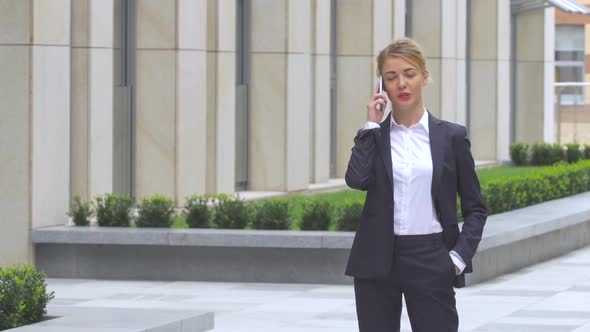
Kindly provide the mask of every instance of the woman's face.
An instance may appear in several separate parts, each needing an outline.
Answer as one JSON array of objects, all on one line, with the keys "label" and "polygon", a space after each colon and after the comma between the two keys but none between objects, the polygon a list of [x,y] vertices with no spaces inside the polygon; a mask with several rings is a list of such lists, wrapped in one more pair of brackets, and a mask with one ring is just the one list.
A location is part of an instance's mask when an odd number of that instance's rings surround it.
[{"label": "woman's face", "polygon": [[422,98],[422,89],[426,86],[428,78],[428,73],[424,73],[416,67],[401,58],[395,57],[388,57],[383,64],[382,71],[384,87],[392,104],[393,108],[402,111],[413,111],[423,107]]}]

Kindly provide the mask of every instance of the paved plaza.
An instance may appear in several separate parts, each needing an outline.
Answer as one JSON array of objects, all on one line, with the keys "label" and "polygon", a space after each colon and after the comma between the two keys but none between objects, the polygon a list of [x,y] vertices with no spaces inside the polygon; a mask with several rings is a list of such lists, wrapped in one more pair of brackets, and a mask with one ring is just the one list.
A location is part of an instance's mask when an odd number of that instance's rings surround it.
[{"label": "paved plaza", "polygon": [[[49,290],[55,291],[56,296],[49,307],[58,307],[139,308],[174,310],[211,311],[215,313],[215,332],[336,332],[357,331],[353,286],[314,285],[306,284],[263,284],[241,283],[110,281],[67,279],[48,279]],[[457,297],[461,331],[518,331],[554,332],[569,331],[590,332],[590,246],[556,259],[521,270],[478,285],[457,290]],[[402,331],[410,331],[407,315],[404,310]]]}]

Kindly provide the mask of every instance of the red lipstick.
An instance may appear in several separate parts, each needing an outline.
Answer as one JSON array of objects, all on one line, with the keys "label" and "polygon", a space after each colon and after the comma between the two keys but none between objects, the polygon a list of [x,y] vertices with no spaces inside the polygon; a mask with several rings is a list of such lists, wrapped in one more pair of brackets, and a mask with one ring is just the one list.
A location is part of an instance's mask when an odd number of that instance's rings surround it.
[{"label": "red lipstick", "polygon": [[403,93],[398,94],[398,98],[405,101],[405,100],[409,100],[411,96],[411,94],[407,92],[403,92]]}]

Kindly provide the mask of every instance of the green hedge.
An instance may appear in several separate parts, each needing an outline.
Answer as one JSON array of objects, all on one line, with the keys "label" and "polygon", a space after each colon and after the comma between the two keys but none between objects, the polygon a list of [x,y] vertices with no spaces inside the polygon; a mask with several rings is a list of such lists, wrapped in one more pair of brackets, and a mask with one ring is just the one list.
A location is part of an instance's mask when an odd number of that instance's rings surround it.
[{"label": "green hedge", "polygon": [[[364,205],[364,195],[358,195],[340,196],[336,193],[331,199],[325,195],[299,196],[288,198],[269,199],[250,203],[226,194],[214,195],[195,195],[184,198],[186,202],[182,213],[188,226],[192,228],[303,230],[328,230],[355,231]],[[481,181],[482,195],[490,214],[503,212],[590,190],[590,160],[578,160],[584,155],[585,151],[580,150],[578,145],[569,145],[563,156],[573,163],[562,161],[550,166],[535,168],[531,171],[519,172],[515,176],[503,169],[493,177],[487,176]],[[131,197],[111,194],[97,198],[97,217],[100,226],[125,226],[131,223],[130,219]],[[170,227],[173,216],[172,201],[164,196],[154,196],[143,201],[139,208],[139,215],[136,221],[137,226],[154,227]],[[545,151],[553,150],[548,155],[558,150],[552,145],[536,145]],[[526,146],[522,145],[514,149],[515,154],[522,154]],[[457,218],[462,220],[459,199],[457,205]],[[74,206],[81,210],[82,202],[76,201]],[[507,170],[523,170],[523,168],[510,168]],[[85,216],[88,212],[84,210],[81,214]]]},{"label": "green hedge", "polygon": [[482,185],[482,192],[486,206],[491,214],[507,211],[583,192],[590,191],[590,160],[584,160],[573,164],[559,163],[524,176],[500,178],[492,180]]},{"label": "green hedge", "polygon": [[35,323],[41,321],[46,313],[46,306],[50,300],[54,297],[54,292],[47,293],[46,288],[46,275],[42,272],[38,272],[31,266],[24,266],[17,265],[4,268],[0,267],[0,330],[5,330]]},{"label": "green hedge", "polygon": [[574,163],[581,159],[590,159],[590,146],[585,145],[582,147],[576,143],[563,144],[535,143],[531,145],[519,142],[517,142],[510,145],[510,156],[514,165],[519,166],[529,165],[538,166],[545,166],[554,164],[561,161],[565,161],[570,163]]},{"label": "green hedge", "polygon": [[529,146],[527,144],[521,143],[515,143],[510,146],[510,155],[512,160],[515,165],[520,166],[527,165],[528,163],[528,150]]}]

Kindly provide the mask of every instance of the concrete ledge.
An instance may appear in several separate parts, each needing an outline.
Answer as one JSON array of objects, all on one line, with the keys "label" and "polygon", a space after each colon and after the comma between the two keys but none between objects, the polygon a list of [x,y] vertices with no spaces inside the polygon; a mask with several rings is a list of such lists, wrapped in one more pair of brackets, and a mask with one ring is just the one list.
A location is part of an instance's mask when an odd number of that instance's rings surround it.
[{"label": "concrete ledge", "polygon": [[[32,230],[32,237],[36,247],[36,257],[37,267],[45,271],[50,277],[119,279],[266,282],[345,284],[351,283],[351,279],[343,274],[354,234],[350,232],[226,230],[196,230],[105,228],[57,226]],[[467,284],[474,284],[549,259],[590,244],[590,192],[488,217],[482,243],[474,260],[474,273],[467,275]]]},{"label": "concrete ledge", "polygon": [[141,332],[202,332],[212,330],[214,326],[214,318],[213,313],[178,311],[173,311],[157,309],[98,308],[82,307],[56,307],[48,306],[48,316],[53,316],[54,318],[30,325],[9,330],[17,332]]},{"label": "concrete ledge", "polygon": [[56,226],[34,229],[32,233],[32,243],[78,244],[127,245],[164,246],[215,247],[244,247],[267,248],[317,248],[350,249],[354,235],[352,232],[301,231],[254,230],[172,229],[165,228],[159,229],[143,229],[123,227],[93,227]]}]

